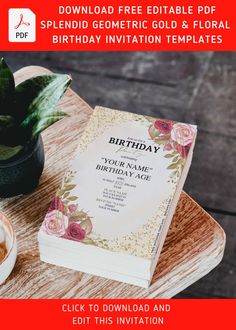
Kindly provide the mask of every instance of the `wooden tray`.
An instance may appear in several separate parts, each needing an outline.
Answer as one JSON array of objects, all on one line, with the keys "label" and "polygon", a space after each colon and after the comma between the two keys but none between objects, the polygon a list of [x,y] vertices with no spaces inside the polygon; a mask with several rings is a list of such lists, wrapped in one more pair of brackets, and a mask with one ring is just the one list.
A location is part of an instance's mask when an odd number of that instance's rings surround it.
[{"label": "wooden tray", "polygon": [[[37,190],[30,195],[6,200],[0,200],[0,210],[13,221],[18,241],[18,258],[13,272],[6,282],[0,288],[0,297],[13,298],[107,298],[168,298],[175,295],[211,271],[222,260],[225,244],[225,233],[218,223],[184,192],[182,194],[164,245],[150,288],[146,289],[66,269],[41,262],[39,258],[37,239],[37,233],[51,200],[54,196],[76,147],[78,141],[91,114],[92,110],[77,94],[70,89],[58,105],[71,116],[55,124],[43,134],[46,156],[46,163],[44,172]],[[38,75],[49,72],[45,69],[40,67],[27,67],[16,72],[15,76],[17,83],[35,75]]]}]

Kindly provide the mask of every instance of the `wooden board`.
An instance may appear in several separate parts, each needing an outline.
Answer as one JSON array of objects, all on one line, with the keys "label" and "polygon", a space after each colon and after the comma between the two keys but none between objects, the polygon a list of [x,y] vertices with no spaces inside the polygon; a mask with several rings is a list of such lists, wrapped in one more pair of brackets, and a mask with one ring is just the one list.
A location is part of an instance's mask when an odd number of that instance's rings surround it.
[{"label": "wooden board", "polygon": [[[92,110],[80,97],[70,89],[60,103],[59,107],[68,112],[71,116],[57,123],[43,134],[46,156],[45,169],[38,188],[31,195],[5,200],[0,200],[0,210],[12,220],[18,238],[18,256],[15,268],[8,280],[0,288],[0,297],[15,298],[77,298],[81,297],[96,298],[151,298],[162,297],[169,298],[180,292],[213,269],[222,260],[225,243],[225,235],[223,230],[209,214],[208,214],[183,191],[155,272],[152,283],[149,289],[144,289],[131,285],[105,279],[47,264],[40,261],[37,242],[37,233],[44,216],[72,156],[78,141],[91,114]],[[46,73],[48,70],[38,67],[26,67],[15,74],[17,83],[34,75]]]}]

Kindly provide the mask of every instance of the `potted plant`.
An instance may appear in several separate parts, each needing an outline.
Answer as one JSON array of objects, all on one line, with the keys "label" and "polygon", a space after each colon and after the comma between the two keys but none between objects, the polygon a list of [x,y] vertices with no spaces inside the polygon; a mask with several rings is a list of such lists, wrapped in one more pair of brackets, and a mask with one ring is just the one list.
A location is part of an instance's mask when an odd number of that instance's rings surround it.
[{"label": "potted plant", "polygon": [[24,81],[16,86],[13,74],[4,60],[5,59],[1,59],[0,64],[0,197],[9,197],[21,194],[26,194],[34,190],[37,185],[43,170],[44,164],[44,151],[42,139],[40,133],[54,123],[66,116],[64,112],[59,111],[55,108],[58,102],[65,92],[70,84],[71,80],[70,76],[63,74],[53,74],[37,76]]}]

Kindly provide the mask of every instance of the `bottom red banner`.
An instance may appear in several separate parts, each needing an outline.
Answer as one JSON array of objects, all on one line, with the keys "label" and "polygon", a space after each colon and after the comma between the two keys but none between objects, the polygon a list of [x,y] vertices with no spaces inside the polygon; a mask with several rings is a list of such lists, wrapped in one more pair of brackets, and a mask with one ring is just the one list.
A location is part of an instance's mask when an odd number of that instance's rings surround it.
[{"label": "bottom red banner", "polygon": [[57,299],[53,300],[36,300],[27,299],[23,300],[0,300],[1,329],[45,329],[73,329],[78,326],[81,329],[126,329],[129,327],[132,329],[155,329],[159,327],[163,329],[215,329],[222,329],[227,326],[230,329],[235,329],[235,324],[234,313],[236,309],[236,300],[231,299],[225,300],[216,299],[214,300],[152,300],[118,300],[97,299],[91,300],[85,299],[75,300],[61,300]]}]

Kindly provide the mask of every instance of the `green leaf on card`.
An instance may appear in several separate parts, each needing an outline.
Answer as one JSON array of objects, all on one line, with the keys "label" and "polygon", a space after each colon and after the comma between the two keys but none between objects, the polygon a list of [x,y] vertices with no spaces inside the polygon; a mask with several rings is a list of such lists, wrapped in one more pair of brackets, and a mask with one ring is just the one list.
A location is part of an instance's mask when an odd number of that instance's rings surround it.
[{"label": "green leaf on card", "polygon": [[176,169],[178,165],[175,163],[173,163],[166,168],[168,169]]},{"label": "green leaf on card", "polygon": [[179,158],[179,156],[175,156],[173,159],[173,162],[176,162]]},{"label": "green leaf on card", "polygon": [[72,197],[68,197],[67,200],[70,201],[75,201],[79,198],[75,196],[70,196]]},{"label": "green leaf on card", "polygon": [[69,184],[65,186],[64,189],[65,191],[69,191],[74,189],[76,186],[75,184]]}]

